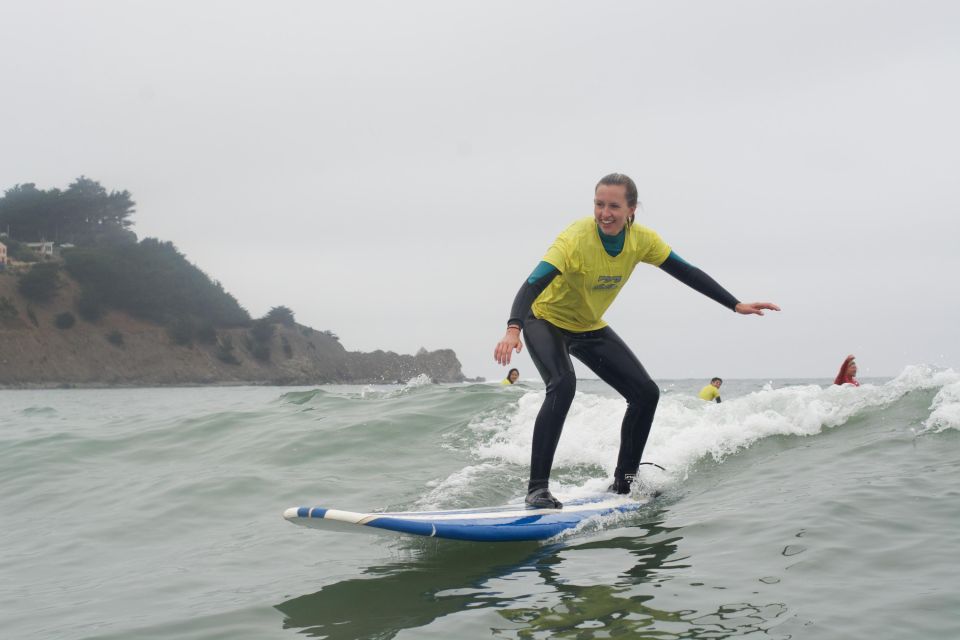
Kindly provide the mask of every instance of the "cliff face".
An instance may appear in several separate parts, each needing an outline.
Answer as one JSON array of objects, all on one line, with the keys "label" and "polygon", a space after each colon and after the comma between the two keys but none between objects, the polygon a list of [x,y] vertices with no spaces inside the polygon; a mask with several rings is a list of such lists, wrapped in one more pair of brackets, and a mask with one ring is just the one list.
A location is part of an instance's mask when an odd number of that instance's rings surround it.
[{"label": "cliff face", "polygon": [[242,384],[396,383],[424,374],[436,382],[459,382],[465,379],[454,351],[440,350],[409,355],[378,351],[372,353],[348,352],[334,337],[301,325],[275,325],[274,336],[259,344],[245,328],[217,329],[216,341],[205,344],[195,341],[189,346],[176,345],[165,328],[113,310],[93,324],[78,318],[71,328],[59,329],[54,322],[57,315],[68,310],[76,315],[73,303],[78,293],[76,284],[66,279],[56,298],[47,304],[28,303],[17,291],[15,277],[0,272],[0,314],[0,353],[0,386],[52,386]]}]

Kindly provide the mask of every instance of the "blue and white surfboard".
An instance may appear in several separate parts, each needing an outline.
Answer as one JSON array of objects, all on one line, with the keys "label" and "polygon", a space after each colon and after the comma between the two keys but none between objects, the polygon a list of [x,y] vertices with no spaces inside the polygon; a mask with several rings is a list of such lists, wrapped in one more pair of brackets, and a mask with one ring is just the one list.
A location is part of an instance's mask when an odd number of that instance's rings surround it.
[{"label": "blue and white surfboard", "polygon": [[638,500],[625,496],[605,494],[599,498],[575,500],[565,504],[562,509],[530,509],[521,504],[498,507],[426,512],[402,512],[362,513],[319,507],[295,507],[286,510],[283,515],[288,521],[305,526],[329,530],[354,531],[365,530],[372,532],[383,531],[432,537],[476,541],[517,541],[544,540],[576,527],[591,519],[596,520],[637,511],[649,502],[649,497]]}]

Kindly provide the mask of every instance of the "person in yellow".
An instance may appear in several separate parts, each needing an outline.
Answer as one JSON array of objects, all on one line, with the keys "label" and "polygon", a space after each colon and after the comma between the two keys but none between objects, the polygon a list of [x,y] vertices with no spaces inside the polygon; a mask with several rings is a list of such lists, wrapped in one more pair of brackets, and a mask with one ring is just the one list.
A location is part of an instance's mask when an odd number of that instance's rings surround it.
[{"label": "person in yellow", "polygon": [[656,266],[689,286],[739,314],[764,315],[763,310],[779,310],[778,306],[769,302],[742,303],[702,271],[680,258],[655,231],[634,223],[639,191],[631,178],[617,173],[604,176],[595,187],[593,216],[577,220],[561,233],[515,296],[505,335],[495,346],[494,359],[503,366],[510,364],[511,354],[524,348],[519,335],[523,332],[533,360],[546,386],[546,397],[535,421],[526,504],[534,508],[563,508],[549,490],[549,478],[556,447],[577,386],[570,354],[576,357],[627,400],[627,409],[621,427],[620,447],[611,492],[627,494],[637,472],[659,398],[659,388],[630,349],[601,317],[622,289],[639,262]]},{"label": "person in yellow", "polygon": [[702,388],[698,394],[700,398],[706,401],[714,401],[717,403],[721,403],[720,393],[719,389],[722,384],[722,379],[718,377],[714,377],[709,384]]},{"label": "person in yellow", "polygon": [[509,370],[506,378],[501,382],[501,385],[512,385],[516,383],[519,378],[519,372],[517,368],[513,368]]}]

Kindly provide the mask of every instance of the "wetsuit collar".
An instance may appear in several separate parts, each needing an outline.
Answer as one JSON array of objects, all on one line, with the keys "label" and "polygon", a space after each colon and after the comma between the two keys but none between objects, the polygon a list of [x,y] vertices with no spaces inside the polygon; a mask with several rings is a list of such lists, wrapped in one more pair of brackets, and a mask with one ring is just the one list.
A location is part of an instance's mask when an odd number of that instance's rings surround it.
[{"label": "wetsuit collar", "polygon": [[606,252],[612,257],[616,257],[622,252],[624,245],[626,233],[626,226],[615,236],[608,236],[603,233],[598,224],[596,228],[599,238]]}]

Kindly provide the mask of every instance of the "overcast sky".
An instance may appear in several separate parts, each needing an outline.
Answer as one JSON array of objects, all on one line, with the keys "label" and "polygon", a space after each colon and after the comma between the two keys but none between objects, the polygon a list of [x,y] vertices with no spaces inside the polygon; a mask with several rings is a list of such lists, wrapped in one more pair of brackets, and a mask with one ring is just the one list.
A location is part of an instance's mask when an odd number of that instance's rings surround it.
[{"label": "overcast sky", "polygon": [[[348,350],[455,349],[468,376],[503,377],[492,356],[517,289],[563,227],[592,211],[593,186],[602,175],[620,170],[637,180],[643,205],[637,221],[658,231],[682,257],[702,268],[742,300],[774,300],[784,311],[764,318],[737,316],[650,266],[641,265],[606,317],[655,377],[832,377],[847,353],[857,354],[862,376],[894,375],[910,363],[960,367],[960,191],[960,3],[952,1],[600,1],[214,2],[33,0],[0,2],[0,190],[21,183],[63,188],[81,174],[134,195],[136,234],[170,240],[257,318],[276,305],[290,306],[300,323],[335,332]],[[525,379],[537,374],[525,351],[515,362]]]}]

